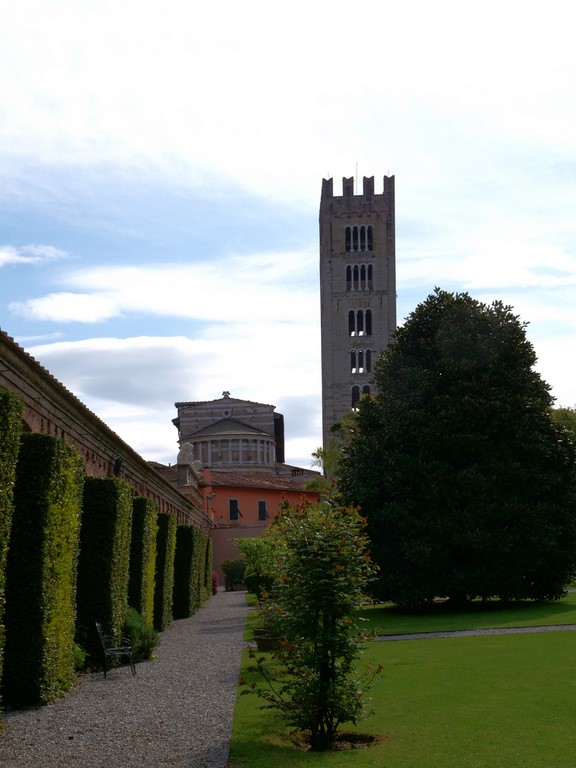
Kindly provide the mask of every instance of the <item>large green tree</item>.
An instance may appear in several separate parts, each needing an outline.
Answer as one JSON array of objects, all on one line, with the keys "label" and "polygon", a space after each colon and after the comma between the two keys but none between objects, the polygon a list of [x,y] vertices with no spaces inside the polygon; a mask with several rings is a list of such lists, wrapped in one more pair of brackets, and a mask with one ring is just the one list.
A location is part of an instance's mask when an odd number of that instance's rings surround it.
[{"label": "large green tree", "polygon": [[379,361],[374,374],[378,395],[361,400],[356,426],[345,449],[340,471],[340,486],[345,502],[359,505],[367,520],[373,555],[379,564],[378,597],[400,603],[415,604],[432,600],[436,596],[448,596],[455,600],[498,596],[505,599],[553,599],[561,595],[576,569],[576,490],[574,444],[552,419],[550,388],[533,368],[537,358],[520,319],[499,301],[487,306],[465,294],[453,294],[437,289],[409,317]]}]

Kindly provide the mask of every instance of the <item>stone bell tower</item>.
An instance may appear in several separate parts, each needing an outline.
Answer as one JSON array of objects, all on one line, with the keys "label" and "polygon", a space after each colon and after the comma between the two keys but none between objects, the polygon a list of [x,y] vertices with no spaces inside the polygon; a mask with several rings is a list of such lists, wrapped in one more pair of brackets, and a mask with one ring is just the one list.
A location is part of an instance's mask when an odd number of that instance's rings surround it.
[{"label": "stone bell tower", "polygon": [[379,353],[388,345],[391,334],[396,328],[395,227],[394,177],[385,176],[382,194],[374,193],[374,177],[364,177],[362,194],[354,194],[354,178],[343,178],[343,196],[333,196],[333,179],[323,179],[320,209],[320,259],[323,444],[328,445],[333,424],[354,407],[362,395],[373,393],[372,370]]}]

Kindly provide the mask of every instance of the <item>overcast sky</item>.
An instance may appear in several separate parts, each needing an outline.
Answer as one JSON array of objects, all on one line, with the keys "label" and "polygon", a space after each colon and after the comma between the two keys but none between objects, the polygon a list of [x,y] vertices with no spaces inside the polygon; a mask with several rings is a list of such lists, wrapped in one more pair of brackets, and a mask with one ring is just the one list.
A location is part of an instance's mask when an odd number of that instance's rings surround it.
[{"label": "overcast sky", "polygon": [[318,268],[318,211],[322,177],[333,177],[339,195],[342,176],[374,176],[378,193],[385,174],[396,176],[398,322],[437,286],[511,304],[524,322],[539,359],[538,368],[561,405],[575,406],[576,272],[576,51],[571,1],[466,3],[443,0],[266,2],[227,0],[211,3],[165,0],[4,0],[0,36],[0,325],[145,458],[168,462],[176,460],[175,401],[215,399],[226,389],[235,397],[275,404],[286,417],[287,462],[309,467],[311,452],[322,443]]}]

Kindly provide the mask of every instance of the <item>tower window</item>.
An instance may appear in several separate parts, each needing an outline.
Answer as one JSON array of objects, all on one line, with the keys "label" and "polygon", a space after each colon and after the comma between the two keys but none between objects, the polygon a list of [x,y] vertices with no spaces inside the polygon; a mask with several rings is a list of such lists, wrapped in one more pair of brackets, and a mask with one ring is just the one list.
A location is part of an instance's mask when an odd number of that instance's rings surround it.
[{"label": "tower window", "polygon": [[266,501],[258,501],[258,520],[261,521],[268,519],[269,515],[266,508]]},{"label": "tower window", "polygon": [[369,309],[360,309],[358,310],[350,310],[348,314],[348,328],[350,336],[372,336],[372,311]]},{"label": "tower window", "polygon": [[352,388],[352,395],[351,400],[352,408],[355,408],[360,398],[360,389],[358,385],[354,385]]},{"label": "tower window", "polygon": [[346,266],[346,277],[347,291],[361,291],[372,290],[373,286],[373,265],[369,264],[355,264]]},{"label": "tower window", "polygon": [[346,227],[345,232],[345,247],[347,252],[369,251],[373,251],[373,236],[372,225],[351,225]]},{"label": "tower window", "polygon": [[351,373],[354,374],[371,373],[372,369],[372,350],[357,350],[353,349],[350,354],[351,366]]}]

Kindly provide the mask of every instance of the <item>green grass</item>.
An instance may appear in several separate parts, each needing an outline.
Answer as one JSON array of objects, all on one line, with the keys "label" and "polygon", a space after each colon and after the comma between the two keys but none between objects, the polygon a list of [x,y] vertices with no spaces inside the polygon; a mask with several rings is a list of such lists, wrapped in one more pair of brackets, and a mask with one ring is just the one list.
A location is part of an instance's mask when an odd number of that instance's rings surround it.
[{"label": "green grass", "polygon": [[447,603],[436,603],[423,613],[411,613],[390,605],[364,606],[358,615],[363,619],[360,625],[365,630],[374,629],[380,635],[460,630],[565,624],[576,624],[576,593],[570,593],[561,601],[538,603],[529,601],[514,603],[501,603],[497,601],[473,602],[467,610],[454,611]]},{"label": "green grass", "polygon": [[[305,768],[318,765],[336,768],[574,768],[574,723],[576,716],[576,666],[574,662],[575,635],[574,631],[371,643],[362,661],[384,665],[384,674],[370,692],[375,713],[355,730],[376,735],[380,741],[368,749],[316,754],[299,751],[290,742],[280,720],[273,712],[261,709],[261,700],[251,694],[237,697],[230,757],[230,768]],[[576,595],[556,604],[530,604],[515,611],[511,608],[455,615],[411,616],[369,607],[367,614],[383,612],[387,619],[386,632],[414,631],[495,626],[517,626],[520,616],[524,625],[576,623]],[[247,652],[243,660],[243,675],[250,675]]]}]

